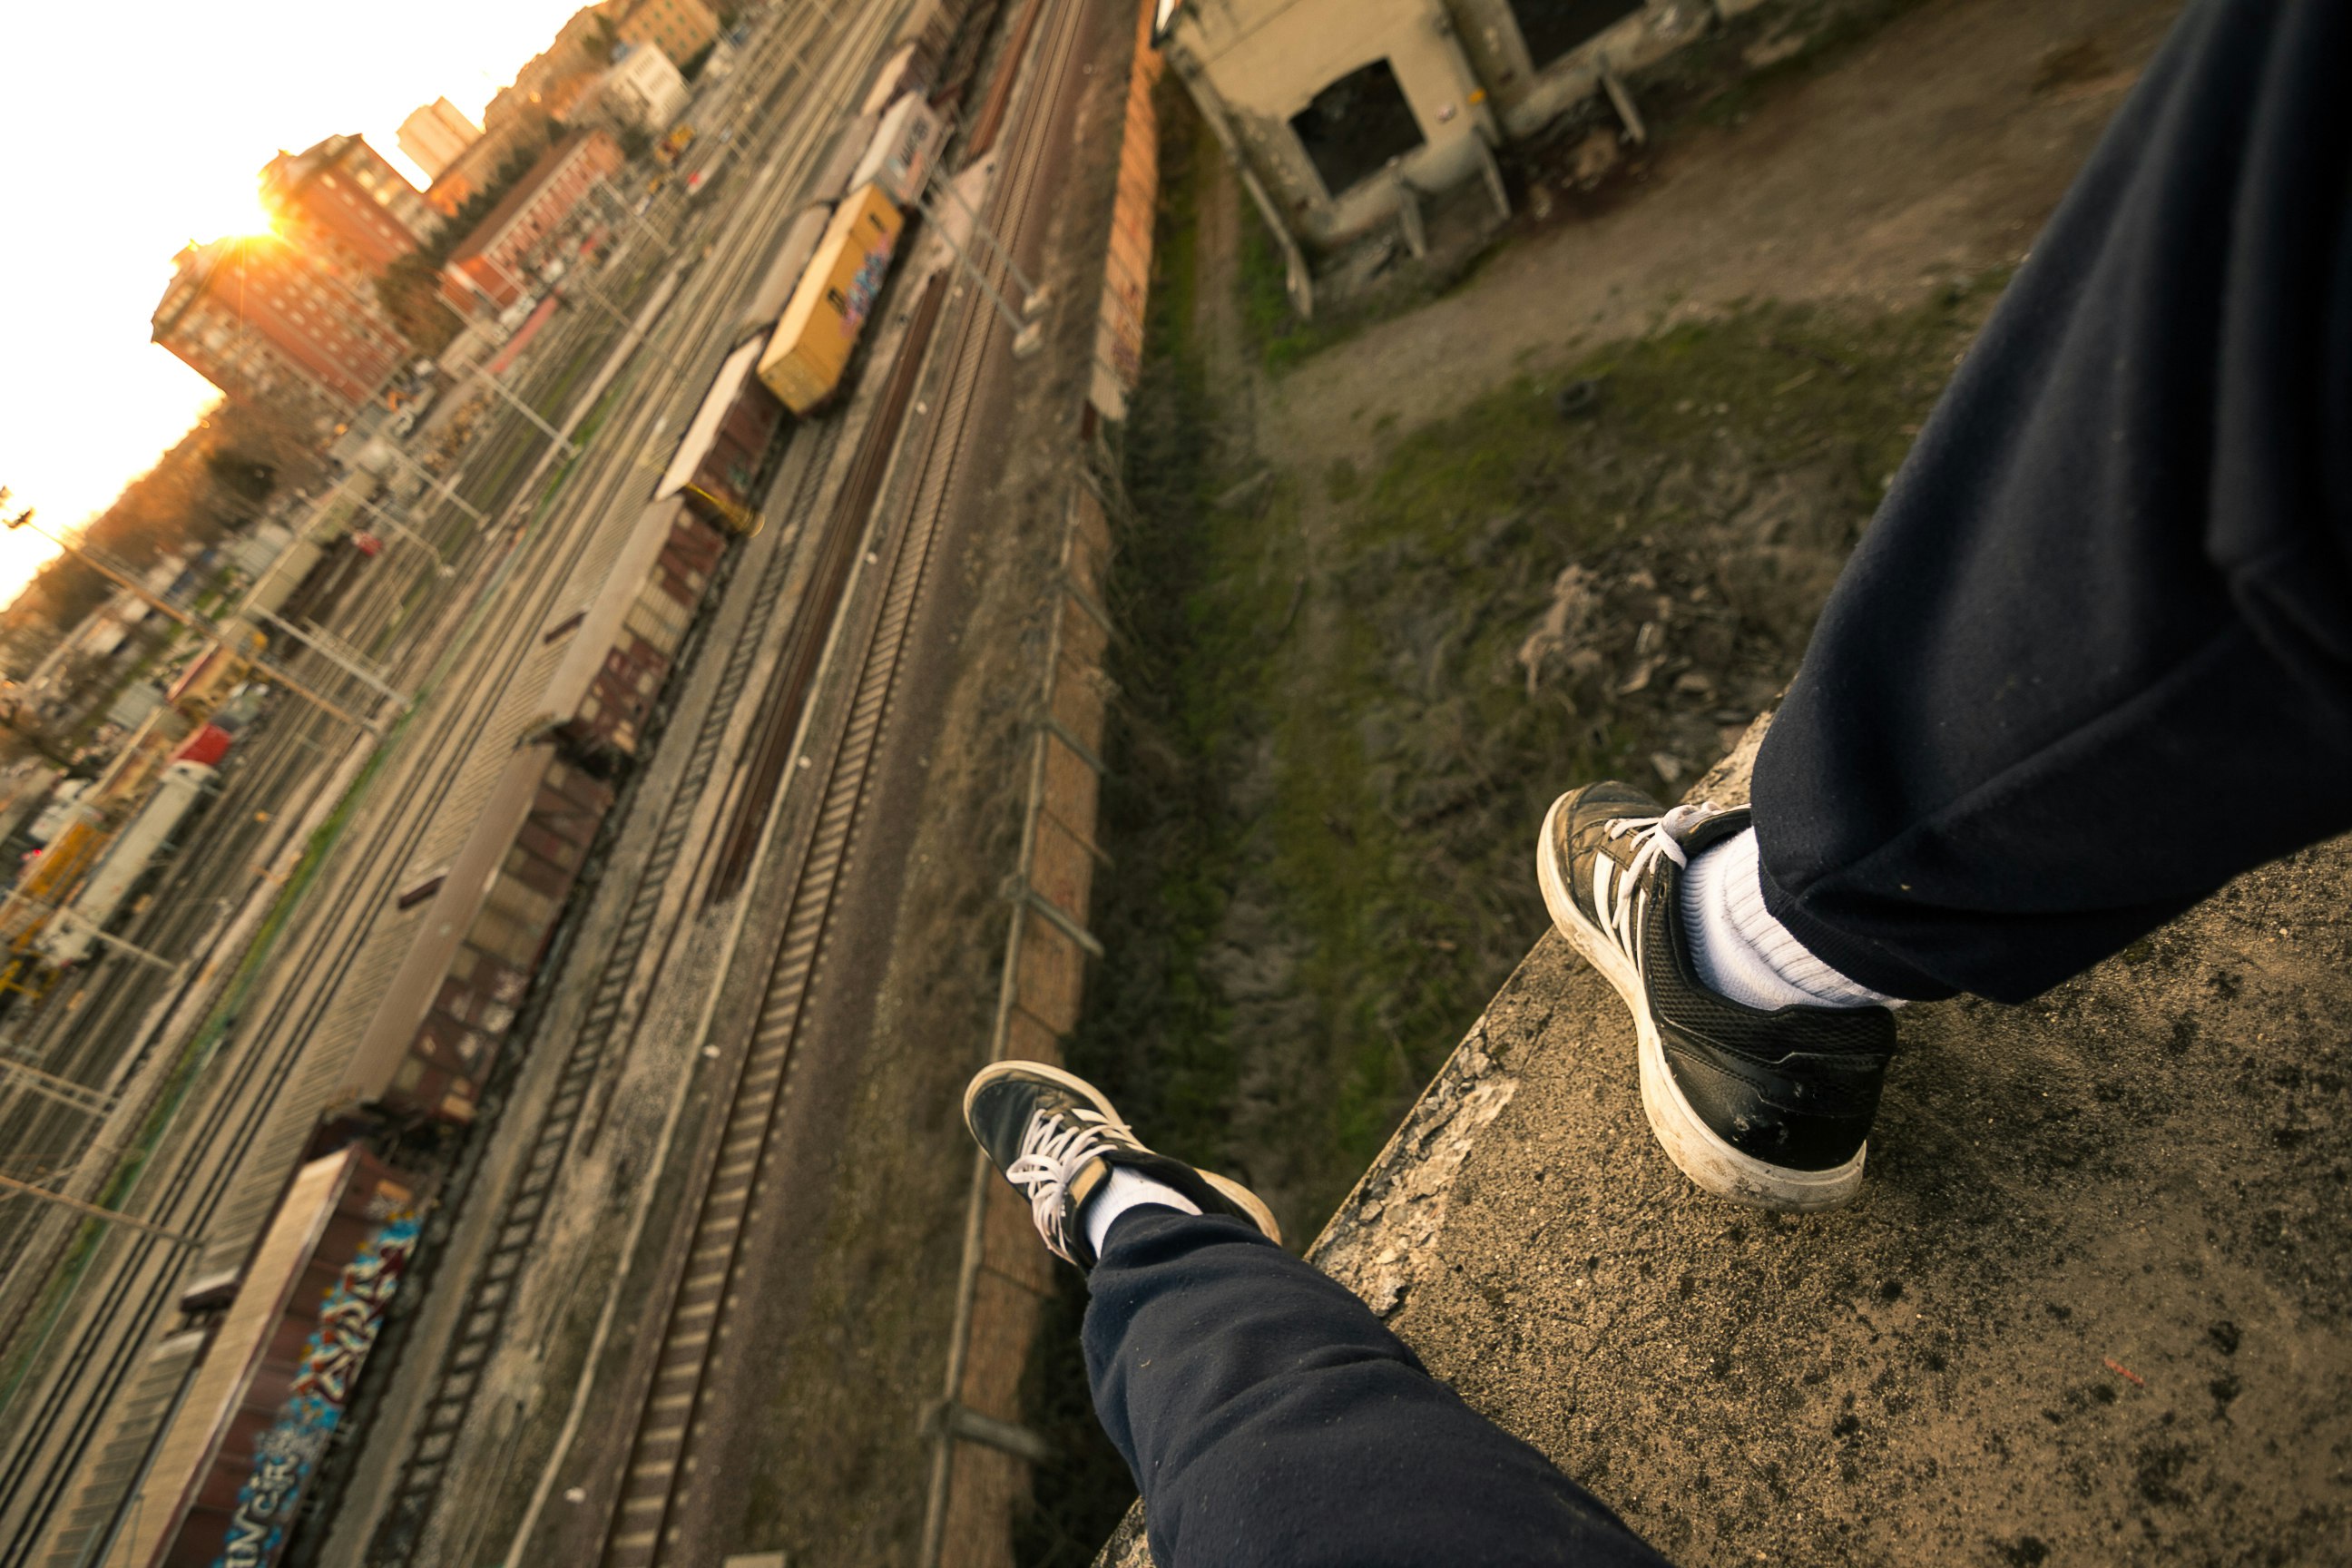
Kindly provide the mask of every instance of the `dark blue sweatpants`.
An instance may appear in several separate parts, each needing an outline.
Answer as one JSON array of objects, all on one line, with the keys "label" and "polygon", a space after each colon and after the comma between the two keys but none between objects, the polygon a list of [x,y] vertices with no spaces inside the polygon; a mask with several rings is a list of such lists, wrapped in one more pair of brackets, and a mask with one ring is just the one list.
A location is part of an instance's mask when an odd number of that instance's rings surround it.
[{"label": "dark blue sweatpants", "polygon": [[1083,1341],[1097,1413],[1146,1500],[1151,1552],[1160,1568],[1430,1568],[1441,1564],[1662,1568],[1662,1562],[1600,1503],[1526,1444],[1500,1431],[1426,1373],[1415,1356],[1349,1291],[1238,1221],[1148,1206],[1115,1221],[1090,1279]]},{"label": "dark blue sweatpants", "polygon": [[1754,800],[1766,905],[1813,952],[1863,984],[1898,996],[2026,998],[2103,959],[2253,866],[2352,826],[2352,4],[2345,0],[2201,0],[2188,9],[2042,237],[1928,422],[1832,597],[1755,767]]}]

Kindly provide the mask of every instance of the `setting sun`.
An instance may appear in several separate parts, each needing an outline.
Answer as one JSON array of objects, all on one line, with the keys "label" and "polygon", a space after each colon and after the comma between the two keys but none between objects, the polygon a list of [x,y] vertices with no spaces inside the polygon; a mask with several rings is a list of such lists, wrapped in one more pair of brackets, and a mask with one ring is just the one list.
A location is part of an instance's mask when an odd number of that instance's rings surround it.
[{"label": "setting sun", "polygon": [[[258,174],[280,150],[300,150],[335,133],[361,133],[385,157],[400,159],[395,131],[409,111],[443,95],[472,114],[549,41],[580,0],[523,0],[488,8],[467,0],[410,0],[394,26],[377,7],[320,7],[289,0],[224,0],[190,28],[184,9],[134,0],[109,15],[129,29],[166,28],[171,48],[119,50],[107,58],[103,89],[117,110],[93,115],[90,80],[62,69],[23,74],[10,105],[20,123],[69,129],[69,136],[19,136],[0,155],[14,214],[72,237],[70,246],[26,243],[0,248],[0,286],[17,305],[9,321],[10,376],[0,380],[0,483],[14,490],[11,514],[31,505],[51,531],[78,531],[219,402],[217,390],[152,339],[151,317],[173,275],[173,259],[187,245],[275,233],[259,199]],[[67,7],[26,7],[6,23],[12,58],[65,60],[88,52],[88,14]],[[5,604],[55,551],[37,533],[0,533],[0,604]]]}]

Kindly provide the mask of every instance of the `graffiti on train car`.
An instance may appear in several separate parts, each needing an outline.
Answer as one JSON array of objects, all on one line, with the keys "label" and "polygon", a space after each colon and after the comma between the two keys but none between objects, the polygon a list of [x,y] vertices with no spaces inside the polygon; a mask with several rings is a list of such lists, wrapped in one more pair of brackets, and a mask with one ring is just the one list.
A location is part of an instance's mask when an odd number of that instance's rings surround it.
[{"label": "graffiti on train car", "polygon": [[256,1442],[253,1473],[238,1493],[221,1552],[213,1568],[263,1568],[275,1561],[284,1543],[303,1489],[345,1412],[353,1381],[381,1330],[386,1307],[399,1287],[416,1241],[419,1222],[412,1210],[395,1211],[370,1236],[328,1292],[280,1415]]},{"label": "graffiti on train car", "polygon": [[862,328],[888,273],[891,258],[890,250],[883,249],[868,256],[853,278],[842,312],[845,333],[853,336]]}]

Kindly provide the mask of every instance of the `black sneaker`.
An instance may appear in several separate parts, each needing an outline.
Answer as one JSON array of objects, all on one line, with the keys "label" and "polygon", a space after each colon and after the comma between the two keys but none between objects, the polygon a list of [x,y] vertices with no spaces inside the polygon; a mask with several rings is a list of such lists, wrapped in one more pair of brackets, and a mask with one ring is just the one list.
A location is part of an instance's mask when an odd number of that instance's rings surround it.
[{"label": "black sneaker", "polygon": [[1083,1207],[1108,1178],[1113,1166],[1125,1166],[1172,1187],[1207,1214],[1239,1217],[1279,1243],[1279,1226],[1262,1201],[1239,1184],[1156,1152],[1140,1143],[1102,1092],[1073,1074],[1031,1060],[1004,1060],[982,1068],[964,1091],[966,1125],[1002,1175],[1029,1196],[1036,1226],[1050,1250],[1084,1269],[1097,1261],[1079,1215]]},{"label": "black sneaker", "polygon": [[1625,784],[1603,782],[1571,792],[1554,802],[1542,828],[1538,855],[1538,879],[1550,913],[1562,934],[1617,988],[1636,1018],[1643,1103],[1652,1129],[1672,1161],[1702,1189],[1733,1201],[1779,1210],[1824,1210],[1850,1201],[1861,1183],[1869,1132],[1895,1039],[1893,1012],[1885,1007],[1755,1009],[1710,991],[1696,977],[1680,913],[1679,883],[1687,858],[1747,828],[1750,813],[1665,806]]}]

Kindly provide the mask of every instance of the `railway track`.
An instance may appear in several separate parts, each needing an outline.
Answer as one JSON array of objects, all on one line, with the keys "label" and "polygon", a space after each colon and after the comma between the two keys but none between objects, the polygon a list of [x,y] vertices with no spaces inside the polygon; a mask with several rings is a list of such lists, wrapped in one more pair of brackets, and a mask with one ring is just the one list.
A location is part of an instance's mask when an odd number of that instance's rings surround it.
[{"label": "railway track", "polygon": [[[452,1447],[473,1410],[482,1370],[506,1332],[520,1276],[531,1257],[569,1151],[594,1147],[607,1101],[594,1092],[606,1064],[635,1047],[635,1034],[620,1038],[627,996],[653,944],[657,969],[681,928],[658,929],[660,908],[678,864],[692,847],[694,819],[713,778],[762,643],[746,635],[730,648],[680,778],[671,789],[645,865],[638,868],[612,943],[594,970],[588,1002],[527,1146],[530,1151],[509,1189],[499,1197],[491,1247],[474,1276],[411,1441],[397,1488],[367,1546],[371,1564],[405,1563],[435,1546],[428,1525],[443,1503]],[[843,434],[839,420],[802,426],[814,449],[786,463],[797,470],[782,517],[812,510]],[[745,625],[761,626],[776,615],[793,574],[793,552],[780,548],[772,553],[753,588]],[[793,613],[795,628],[821,621],[815,640],[820,648],[834,599],[813,612],[811,588]],[[805,179],[822,140],[812,142],[787,188]],[[868,28],[845,47],[878,41],[881,33]],[[698,860],[707,861],[714,847],[708,839],[698,846]],[[817,113],[844,106],[828,100]]]},{"label": "railway track", "polygon": [[[366,939],[372,918],[460,774],[467,748],[452,742],[478,731],[538,638],[540,605],[566,578],[593,537],[593,529],[580,528],[513,549],[499,569],[515,574],[484,593],[480,622],[490,622],[499,603],[508,606],[486,668],[461,689],[457,701],[438,707],[407,750],[422,774],[404,797],[399,826],[371,840],[320,899],[337,917],[329,932],[302,953],[278,994],[293,999],[293,1013],[245,1049],[232,1051],[195,1119],[173,1129],[173,1144],[197,1155],[167,1166],[158,1184],[142,1194],[142,1218],[184,1233],[204,1234],[242,1172],[232,1154],[257,1142],[334,994],[330,978],[343,972]],[[171,1303],[181,1248],[151,1234],[116,1232],[100,1240],[92,1266],[108,1285],[72,1323],[49,1371],[9,1411],[9,1447],[0,1464],[0,1568],[30,1563],[95,1437],[112,1398],[138,1365]],[[666,397],[707,380],[718,352],[646,355],[647,342],[637,353],[652,361],[622,433],[591,448],[573,493],[592,511],[629,475]],[[689,345],[707,341],[733,303],[731,289],[716,288],[682,313],[675,305],[660,336]],[[746,224],[722,249],[737,264],[761,237]],[[447,678],[464,644],[441,647],[437,674]]]},{"label": "railway track", "polygon": [[[337,723],[317,710],[289,696],[281,710],[236,752],[221,794],[196,822],[196,833],[166,868],[164,880],[122,935],[125,940],[166,956],[189,955],[223,905],[243,902],[264,875],[255,858],[272,834],[290,790],[336,737]],[[16,1054],[43,1071],[107,1094],[131,1084],[158,1041],[140,1035],[150,1019],[164,1017],[201,984],[200,964],[172,974],[125,954],[110,959],[103,970],[63,982],[20,1028],[29,1031]],[[68,1212],[18,1205],[0,1209],[0,1357],[13,1342],[24,1308],[68,1245],[80,1222]],[[40,1172],[15,1171],[22,1179],[54,1181],[85,1161],[99,1130],[94,1117],[27,1093],[0,1111],[0,1145],[15,1163],[40,1161]],[[290,668],[316,686],[331,686],[341,672],[298,645]],[[339,634],[354,642],[366,634],[386,595],[360,601],[361,616]]]},{"label": "railway track", "polygon": [[[730,648],[677,784],[665,804],[651,849],[632,887],[613,945],[595,969],[588,1005],[568,1044],[551,1099],[530,1133],[528,1160],[499,1204],[493,1247],[469,1283],[459,1331],[441,1360],[394,1496],[369,1546],[370,1563],[407,1563],[424,1542],[425,1525],[441,1500],[451,1443],[471,1414],[480,1370],[507,1332],[517,1281],[535,1249],[564,1157],[576,1142],[592,1145],[601,1126],[604,1104],[593,1089],[619,1039],[626,999],[650,943],[667,954],[676,931],[656,931],[656,918],[672,874],[690,847],[694,817],[720,760],[727,731],[757,660],[760,640],[747,635]],[[775,612],[791,574],[792,552],[773,550],[753,587],[748,624],[758,626]],[[820,482],[839,429],[829,425],[814,431],[819,449],[802,466],[792,505],[800,510]],[[445,1205],[462,1205],[469,1194],[444,1194]]]},{"label": "railway track", "polygon": [[[256,740],[268,750],[257,777],[232,781],[208,814],[217,822],[236,825],[229,838],[193,842],[174,869],[183,875],[162,888],[123,938],[168,955],[184,952],[204,921],[184,911],[208,910],[226,894],[250,891],[250,880],[222,869],[243,868],[252,847],[267,837],[267,828],[249,820],[255,805],[274,809],[290,775],[303,771],[315,741],[290,742],[282,734],[290,714],[266,728]],[[124,1039],[171,984],[183,996],[192,980],[126,968],[132,960],[115,964],[86,1012],[71,992],[19,1021],[17,1057],[40,1070],[90,1086],[128,1079],[137,1063],[121,1059]],[[31,1180],[68,1168],[86,1145],[86,1115],[29,1095],[8,1097],[0,1085],[0,1149],[8,1150],[16,1174]],[[399,591],[375,590],[352,597],[333,631],[345,642],[394,664],[431,646],[430,627],[411,625],[414,599],[429,595],[437,579],[428,571],[419,573]],[[436,488],[410,505],[414,531],[458,568],[494,542]],[[539,434],[518,419],[485,426],[456,468],[491,467],[540,443]],[[42,1226],[37,1212],[0,1207],[0,1274],[20,1279]],[[320,689],[346,682],[341,671],[297,641],[279,657]],[[626,274],[605,277],[602,288],[625,297],[638,292],[660,261],[630,249],[622,258]],[[504,462],[504,479],[489,493],[471,498],[494,515],[504,510],[528,478],[517,463]],[[540,402],[561,356],[533,362],[540,388],[519,387],[528,402]],[[410,543],[395,539],[388,561],[413,562]],[[768,94],[772,100],[789,79],[780,70]],[[675,195],[665,196],[670,218],[681,216]],[[600,331],[604,322],[583,311]]]},{"label": "railway track", "polygon": [[[639,1392],[628,1455],[607,1515],[599,1561],[606,1568],[651,1568],[677,1561],[677,1521],[706,1435],[701,1422],[713,1356],[728,1331],[735,1275],[760,1197],[761,1174],[775,1147],[796,1044],[823,962],[836,894],[854,851],[896,687],[956,474],[968,446],[977,389],[991,354],[1005,353],[999,321],[975,289],[959,289],[962,310],[948,327],[948,356],[919,379],[932,384],[917,399],[918,375],[894,376],[876,423],[895,422],[911,400],[932,411],[919,460],[899,464],[905,481],[893,487],[876,524],[886,584],[863,639],[848,708],[823,759],[823,795],[790,863],[788,910],[772,952],[749,1039],[735,1057],[719,1133],[698,1151],[690,1182],[691,1233],[656,1291],[661,1342]],[[1009,247],[1020,244],[1036,210],[1044,141],[1073,59],[1082,4],[1063,0],[1036,64],[1038,76],[1013,132],[1013,150],[986,205],[986,219]],[[779,660],[782,697],[763,711],[760,755],[778,776],[793,752],[805,763],[820,747],[802,733],[809,692]],[[931,279],[900,363],[907,367],[943,312],[950,276]],[[748,861],[758,834],[731,834],[722,854]],[[835,518],[838,531],[863,540],[867,530]]]},{"label": "railway track", "polygon": [[[222,901],[242,901],[259,876],[250,860],[273,830],[256,810],[276,816],[294,780],[311,767],[335,726],[315,709],[289,698],[288,709],[257,732],[247,765],[235,772],[199,825],[203,832],[176,857],[148,906],[122,933],[124,939],[163,955],[187,954]],[[168,1015],[200,982],[192,971],[173,975],[126,957],[112,962],[102,975],[79,977],[18,1022],[18,1058],[43,1071],[99,1091],[130,1083],[156,1042],[137,1037],[143,1019]],[[20,1179],[47,1181],[82,1160],[97,1131],[89,1114],[26,1092],[0,1102],[0,1148],[7,1152]],[[18,1205],[0,1208],[0,1357],[15,1337],[26,1281],[46,1279],[80,1223],[64,1212]],[[437,577],[425,570],[402,591],[358,595],[335,634],[354,646],[370,647],[404,628],[408,596],[432,589]],[[442,499],[419,507],[413,525],[443,556],[454,543],[458,570],[490,542],[454,503]],[[281,658],[313,687],[331,690],[346,678],[299,641]],[[433,651],[429,623],[385,651],[400,662]],[[524,476],[516,471],[496,493],[476,498],[494,512],[507,505]],[[540,437],[519,420],[490,441],[525,447]],[[641,285],[651,268],[640,268],[632,284]]]},{"label": "railway track", "polygon": [[[738,1256],[743,1218],[782,1099],[784,1076],[850,842],[929,542],[902,535],[891,566],[891,589],[882,621],[866,657],[849,729],[834,756],[814,838],[801,853],[799,872],[776,959],[766,981],[749,1048],[737,1057],[723,1137],[703,1152],[692,1236],[683,1269],[670,1281],[663,1344],[601,1560],[607,1564],[654,1563],[687,1453],[687,1442],[709,1365],[711,1320],[725,1299]],[[837,608],[842,583],[821,599],[814,591],[777,669],[782,683],[762,714],[761,755],[787,752],[806,706],[808,686]],[[934,278],[919,303],[902,348],[902,363],[919,364],[935,327],[945,289],[943,278]],[[895,429],[912,391],[913,375],[893,377],[868,439]],[[844,581],[865,530],[836,515],[834,554]],[[773,781],[761,784],[764,766],[755,768],[747,796],[773,795]],[[772,767],[780,775],[784,765],[780,753]]]},{"label": "railway track", "polygon": [[[491,702],[533,646],[535,626],[519,626],[493,660],[493,669],[419,740],[435,763],[402,829],[363,846],[360,861],[342,880],[341,918],[328,938],[300,956],[285,991],[306,998],[292,1023],[247,1052],[231,1054],[229,1075],[212,1094],[198,1122],[177,1132],[183,1146],[198,1150],[242,1148],[258,1139],[334,994],[328,978],[346,970],[369,934],[373,917],[457,781],[466,749],[448,743],[487,721]],[[5,1467],[0,1467],[0,1521],[10,1528],[0,1552],[0,1568],[26,1563],[95,1436],[106,1406],[137,1364],[157,1324],[170,1309],[172,1279],[179,1271],[173,1247],[152,1236],[109,1237],[100,1247],[117,1247],[115,1276],[133,1288],[113,1289],[75,1324],[58,1373],[36,1408],[23,1413]],[[152,1221],[189,1234],[204,1235],[241,1171],[232,1161],[202,1162],[172,1172],[144,1212]],[[584,536],[571,549],[533,552],[519,587],[526,598],[557,585],[587,544]]]}]

